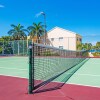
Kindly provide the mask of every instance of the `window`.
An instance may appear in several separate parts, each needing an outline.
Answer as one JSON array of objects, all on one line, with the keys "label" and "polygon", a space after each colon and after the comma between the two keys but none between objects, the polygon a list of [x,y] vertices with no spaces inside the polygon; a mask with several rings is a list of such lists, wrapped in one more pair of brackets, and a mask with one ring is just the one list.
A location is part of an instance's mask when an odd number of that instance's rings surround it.
[{"label": "window", "polygon": [[51,38],[51,41],[54,41],[54,38]]},{"label": "window", "polygon": [[59,41],[62,41],[63,39],[63,37],[59,37]]},{"label": "window", "polygon": [[82,42],[82,39],[80,37],[80,42]]},{"label": "window", "polygon": [[83,40],[80,38],[76,38],[78,39],[76,40],[81,42]]},{"label": "window", "polygon": [[63,46],[59,46],[60,49],[63,49]]}]

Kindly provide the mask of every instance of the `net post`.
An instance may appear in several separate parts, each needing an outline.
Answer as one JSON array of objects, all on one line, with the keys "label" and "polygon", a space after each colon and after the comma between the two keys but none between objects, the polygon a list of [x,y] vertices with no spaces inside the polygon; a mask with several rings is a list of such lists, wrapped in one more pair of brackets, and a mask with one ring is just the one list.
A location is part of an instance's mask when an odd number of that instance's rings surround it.
[{"label": "net post", "polygon": [[28,87],[28,93],[31,94],[32,94],[33,88],[33,79],[32,81],[33,77],[32,79],[33,74],[32,76],[33,72],[32,74],[33,70],[32,72],[32,45],[30,45],[29,48],[29,87],[28,85],[29,89]]}]

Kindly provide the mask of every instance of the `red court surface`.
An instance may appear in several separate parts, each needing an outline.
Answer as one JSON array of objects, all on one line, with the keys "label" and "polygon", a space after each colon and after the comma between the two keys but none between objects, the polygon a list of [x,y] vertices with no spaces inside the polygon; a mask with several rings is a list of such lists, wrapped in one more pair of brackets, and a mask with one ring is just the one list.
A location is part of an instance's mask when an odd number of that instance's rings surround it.
[{"label": "red court surface", "polygon": [[28,85],[28,81],[27,79],[19,78],[4,76],[0,76],[0,100],[100,100],[100,88],[90,87],[86,86],[74,85],[68,84],[64,85],[61,89],[45,92],[33,94],[29,95],[31,94],[27,94],[28,88],[27,89]]}]

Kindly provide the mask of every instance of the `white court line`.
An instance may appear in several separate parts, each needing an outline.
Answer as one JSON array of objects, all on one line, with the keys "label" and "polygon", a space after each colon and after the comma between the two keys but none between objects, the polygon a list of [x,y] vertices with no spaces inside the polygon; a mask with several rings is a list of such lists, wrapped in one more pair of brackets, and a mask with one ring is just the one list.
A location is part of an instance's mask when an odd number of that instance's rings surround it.
[{"label": "white court line", "polygon": [[6,76],[18,78],[29,79],[27,77],[23,77],[10,75],[0,74],[2,76]]},{"label": "white court line", "polygon": [[76,75],[87,76],[93,76],[100,77],[100,75],[90,74],[73,74]]},{"label": "white court line", "polygon": [[100,63],[87,63],[90,64],[100,64]]},{"label": "white court line", "polygon": [[88,85],[75,83],[65,83],[71,85],[71,84],[74,85],[85,86],[91,87],[98,88],[100,89],[100,86]]},{"label": "white court line", "polygon": [[85,76],[93,76],[100,77],[100,75],[90,74],[81,74],[73,73],[75,74],[71,73],[66,73],[66,75],[70,75],[68,74],[74,75]]},{"label": "white court line", "polygon": [[[4,60],[0,61],[1,62],[6,62],[11,61],[12,62],[14,61],[19,62],[23,62],[21,61],[26,60],[24,59],[20,61],[16,61],[16,59],[12,59],[14,60],[6,60],[8,61]],[[28,59],[27,60],[28,62]]]},{"label": "white court line", "polygon": [[7,69],[18,70],[24,70],[22,71],[26,70],[25,71],[28,69],[23,69],[13,68],[9,68],[5,67],[7,68],[1,67],[0,68],[3,69]]},{"label": "white court line", "polygon": [[[90,74],[81,74],[73,73],[75,74],[71,73],[67,73],[66,75],[72,74],[70,75],[74,74],[73,75],[86,76],[93,76],[100,77],[100,75]],[[7,69],[18,70],[27,71],[29,69],[24,69],[12,68],[8,68],[0,67],[2,69]]]},{"label": "white court line", "polygon": [[[100,86],[87,85],[83,84],[73,83],[65,83],[71,85],[71,84],[74,85],[85,86],[98,88],[100,89]],[[0,74],[2,76],[6,76],[13,77],[17,78],[28,79],[28,77],[23,77],[10,75]],[[64,82],[60,82],[58,83],[62,83]]]},{"label": "white court line", "polygon": [[[15,62],[14,62],[12,62],[16,60],[12,60],[12,61],[8,63],[11,64],[15,64]],[[8,61],[0,61],[0,63],[6,63]],[[27,62],[25,63],[29,64],[29,63],[28,59],[27,61],[24,62],[24,63]],[[16,63],[20,63],[19,62],[19,61],[16,62]],[[22,63],[23,63],[22,61],[20,61]]]}]

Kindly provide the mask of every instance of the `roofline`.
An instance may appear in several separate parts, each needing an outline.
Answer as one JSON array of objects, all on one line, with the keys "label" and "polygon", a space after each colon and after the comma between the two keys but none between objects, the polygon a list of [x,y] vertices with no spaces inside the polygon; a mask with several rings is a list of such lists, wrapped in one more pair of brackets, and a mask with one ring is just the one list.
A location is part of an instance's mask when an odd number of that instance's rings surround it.
[{"label": "roofline", "polygon": [[81,37],[84,37],[80,35],[81,34],[75,34]]},{"label": "roofline", "polygon": [[71,32],[73,34],[81,36],[81,35],[78,34],[74,32],[61,28],[57,26],[53,28],[46,33],[48,33],[57,28],[58,28],[67,32]]}]

